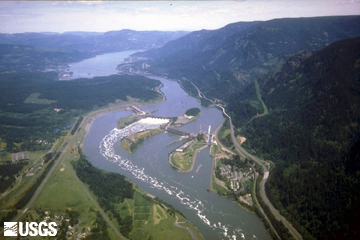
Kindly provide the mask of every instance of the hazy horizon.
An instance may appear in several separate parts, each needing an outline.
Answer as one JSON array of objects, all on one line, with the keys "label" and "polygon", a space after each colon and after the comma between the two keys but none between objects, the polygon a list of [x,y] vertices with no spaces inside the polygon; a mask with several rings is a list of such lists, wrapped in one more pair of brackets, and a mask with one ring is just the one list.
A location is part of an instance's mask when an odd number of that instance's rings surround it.
[{"label": "hazy horizon", "polygon": [[103,32],[129,29],[139,31],[194,31],[204,29],[213,30],[235,22],[264,21],[279,18],[290,18],[334,16],[360,15],[360,0],[340,0],[328,1],[322,0],[306,1],[253,0],[249,1],[190,1],[186,2],[178,1],[152,1],[148,2],[128,1],[120,1],[110,2],[106,1],[92,2],[83,1],[73,2],[24,1],[16,2],[0,1],[0,18],[3,23],[0,27],[0,33],[49,32],[53,33],[74,32]]}]

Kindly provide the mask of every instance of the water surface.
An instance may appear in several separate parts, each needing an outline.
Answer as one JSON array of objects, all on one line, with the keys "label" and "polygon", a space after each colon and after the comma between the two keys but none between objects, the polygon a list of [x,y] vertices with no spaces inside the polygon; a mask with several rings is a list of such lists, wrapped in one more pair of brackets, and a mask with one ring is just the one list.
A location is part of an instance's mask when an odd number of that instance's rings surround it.
[{"label": "water surface", "polygon": [[[180,141],[172,145],[168,145],[180,137],[169,133],[161,133],[144,142],[132,155],[120,147],[119,140],[128,133],[128,129],[116,129],[116,123],[119,118],[133,114],[128,111],[120,111],[103,115],[95,120],[84,142],[84,152],[88,159],[95,166],[108,171],[117,172],[124,175],[146,191],[169,203],[182,212],[188,220],[192,222],[200,231],[205,239],[271,239],[264,226],[257,216],[246,211],[237,205],[229,198],[225,198],[209,191],[212,165],[213,160],[209,153],[209,146],[199,152],[194,166],[194,170],[188,173],[179,173],[172,169],[168,163],[168,154],[182,144]],[[197,99],[189,96],[183,91],[177,82],[158,77],[152,77],[163,82],[162,92],[166,95],[166,101],[158,105],[143,107],[142,110],[148,111],[155,110],[154,116],[173,117],[184,114],[187,109],[197,107],[201,109],[201,115],[198,120],[182,127],[187,130],[196,133],[201,129],[207,130],[210,124],[212,133],[224,120],[221,110],[211,107],[202,107]],[[113,64],[114,70],[119,62],[111,57],[122,55],[122,51],[113,55],[99,56],[79,63],[80,69],[92,69],[99,65],[98,61],[107,66]],[[133,133],[147,127],[135,124],[129,127]],[[76,65],[72,65],[72,70],[77,77]],[[199,173],[195,173],[196,168],[202,163]],[[107,69],[103,74],[100,69],[101,74],[106,75]]]}]

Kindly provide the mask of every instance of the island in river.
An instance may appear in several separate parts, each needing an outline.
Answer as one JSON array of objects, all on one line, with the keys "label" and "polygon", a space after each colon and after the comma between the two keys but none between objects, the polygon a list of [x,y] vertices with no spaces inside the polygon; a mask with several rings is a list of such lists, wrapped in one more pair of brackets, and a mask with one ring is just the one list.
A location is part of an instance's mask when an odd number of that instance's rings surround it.
[{"label": "island in river", "polygon": [[[117,120],[130,115],[128,111],[117,111],[102,116],[93,121],[93,124],[84,142],[84,152],[90,162],[95,166],[107,171],[116,172],[124,175],[147,192],[169,203],[184,214],[186,218],[198,228],[205,239],[229,239],[240,238],[251,239],[255,237],[259,239],[271,239],[264,226],[257,216],[244,210],[233,203],[231,199],[222,197],[212,192],[208,192],[212,166],[212,158],[206,148],[198,152],[193,171],[198,170],[196,174],[187,174],[175,172],[167,163],[169,154],[185,142],[179,140],[179,136],[174,134],[169,131],[160,133],[151,137],[151,141],[144,141],[135,152],[130,153],[121,147],[119,143],[129,132],[130,127],[133,134],[145,130],[145,124],[133,123],[122,129],[117,129]],[[201,113],[197,120],[181,126],[181,130],[192,133],[200,132],[200,125],[206,130],[210,124],[214,130],[225,121],[221,111],[213,107],[203,107],[198,100],[186,94],[176,81],[172,81],[164,78],[151,76],[153,78],[161,81],[163,85],[161,89],[167,100],[157,105],[141,107],[144,112],[156,111],[156,116],[163,117],[183,115],[187,109],[199,107]],[[70,69],[75,73],[75,69]],[[156,128],[160,126],[152,126]]]}]

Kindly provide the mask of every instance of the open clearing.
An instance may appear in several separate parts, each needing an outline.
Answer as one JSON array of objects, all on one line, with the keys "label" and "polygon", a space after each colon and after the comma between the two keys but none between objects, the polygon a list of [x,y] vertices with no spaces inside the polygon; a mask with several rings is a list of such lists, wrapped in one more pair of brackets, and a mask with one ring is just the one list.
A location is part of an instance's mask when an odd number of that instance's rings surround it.
[{"label": "open clearing", "polygon": [[29,104],[38,104],[49,105],[49,104],[57,102],[56,100],[43,99],[39,98],[41,94],[42,93],[32,93],[29,97],[24,100],[24,103]]}]

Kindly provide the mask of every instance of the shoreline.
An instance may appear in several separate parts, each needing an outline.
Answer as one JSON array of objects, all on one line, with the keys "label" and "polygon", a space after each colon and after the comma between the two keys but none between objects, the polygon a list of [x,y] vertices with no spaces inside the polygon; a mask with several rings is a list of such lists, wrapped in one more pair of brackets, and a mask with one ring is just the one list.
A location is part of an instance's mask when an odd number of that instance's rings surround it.
[{"label": "shoreline", "polygon": [[161,104],[166,101],[166,97],[165,96],[161,91],[161,87],[163,87],[163,84],[160,84],[160,86],[156,87],[155,91],[159,93],[161,97],[161,99],[157,100],[154,101],[156,102],[149,101],[151,102],[142,102],[142,103],[137,99],[130,98],[128,101],[123,101],[120,103],[111,103],[112,106],[108,106],[108,107],[96,110],[89,113],[85,116],[83,121],[81,125],[83,128],[85,132],[82,142],[84,141],[90,130],[94,121],[98,118],[107,114],[108,114],[119,111],[123,111],[128,107],[131,105],[136,103],[137,105],[141,107],[146,106],[151,106]]},{"label": "shoreline", "polygon": [[195,150],[195,152],[193,156],[192,157],[192,164],[189,170],[179,170],[171,161],[171,156],[173,153],[173,152],[169,154],[168,160],[169,164],[170,165],[175,168],[176,168],[176,171],[180,173],[188,173],[193,171],[196,159],[198,152],[206,148],[207,147],[209,146],[207,145],[205,145],[200,148]]}]

